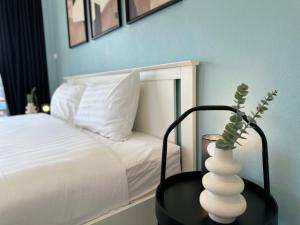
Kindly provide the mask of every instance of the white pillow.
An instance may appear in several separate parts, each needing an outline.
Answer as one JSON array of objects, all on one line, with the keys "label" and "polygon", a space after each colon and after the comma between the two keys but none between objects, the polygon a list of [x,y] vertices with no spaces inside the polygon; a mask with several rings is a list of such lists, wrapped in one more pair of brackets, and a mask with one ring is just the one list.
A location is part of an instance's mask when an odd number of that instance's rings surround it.
[{"label": "white pillow", "polygon": [[75,124],[79,126],[100,134],[105,137],[109,138],[116,141],[120,141],[125,140],[131,133],[135,118],[138,105],[140,88],[140,80],[138,71],[130,74],[119,76],[119,79],[104,79],[98,83],[89,83],[84,91],[75,119]]},{"label": "white pillow", "polygon": [[66,83],[64,83],[58,87],[54,93],[52,97],[51,104],[51,115],[52,115],[58,118],[71,122],[73,122],[75,117],[78,106],[80,102],[80,100],[85,88],[83,85],[79,85]]}]

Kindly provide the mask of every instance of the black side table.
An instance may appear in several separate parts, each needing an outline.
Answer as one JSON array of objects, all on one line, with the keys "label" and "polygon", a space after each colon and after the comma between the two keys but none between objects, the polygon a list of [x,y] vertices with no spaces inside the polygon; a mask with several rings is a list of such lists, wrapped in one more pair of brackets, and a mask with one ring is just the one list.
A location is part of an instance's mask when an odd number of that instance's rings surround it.
[{"label": "black side table", "polygon": [[[163,141],[161,172],[161,180],[156,192],[156,215],[159,225],[219,225],[210,219],[207,212],[203,210],[199,202],[199,195],[203,189],[202,182],[203,173],[198,171],[194,172],[187,172],[170,177],[165,179],[166,169],[167,151],[168,137],[172,130],[176,127],[190,114],[196,111],[217,110],[236,112],[236,109],[228,106],[196,106],[183,113],[177,120],[172,123],[165,133]],[[278,206],[274,198],[270,193],[269,167],[268,162],[268,149],[267,140],[263,131],[255,124],[251,124],[254,130],[260,135],[262,143],[263,179],[264,177],[264,188],[261,187],[245,179],[245,189],[243,194],[247,202],[247,208],[245,213],[236,219],[231,225],[278,225]],[[247,117],[243,115],[243,119],[248,122]]]},{"label": "black side table", "polygon": [[[164,188],[158,187],[156,194],[156,214],[159,225],[220,225],[210,219],[207,212],[203,210],[199,202],[199,196],[203,188],[201,183],[202,181],[202,172],[187,172],[173,176],[165,180]],[[276,201],[272,196],[267,199],[263,188],[247,180],[244,180],[245,184],[245,189],[243,194],[247,202],[247,209],[245,213],[239,217],[237,219],[232,225],[278,225],[278,209]]]}]

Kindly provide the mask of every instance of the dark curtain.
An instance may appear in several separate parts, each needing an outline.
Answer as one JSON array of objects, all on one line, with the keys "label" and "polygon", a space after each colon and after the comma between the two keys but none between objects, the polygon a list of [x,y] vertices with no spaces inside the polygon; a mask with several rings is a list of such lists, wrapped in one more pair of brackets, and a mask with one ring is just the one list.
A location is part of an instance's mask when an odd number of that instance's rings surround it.
[{"label": "dark curtain", "polygon": [[37,87],[37,96],[39,104],[49,103],[49,90],[47,68],[45,43],[44,34],[42,10],[41,0],[0,0],[0,72],[2,77],[6,98],[11,115],[23,114],[25,110],[26,100],[26,94],[30,92],[33,87]]}]

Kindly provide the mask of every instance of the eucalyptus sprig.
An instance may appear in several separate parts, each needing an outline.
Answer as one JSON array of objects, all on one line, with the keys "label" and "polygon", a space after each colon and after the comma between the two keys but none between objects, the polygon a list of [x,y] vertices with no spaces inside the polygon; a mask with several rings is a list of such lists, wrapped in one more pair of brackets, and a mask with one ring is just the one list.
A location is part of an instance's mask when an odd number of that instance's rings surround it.
[{"label": "eucalyptus sprig", "polygon": [[34,99],[34,95],[36,91],[36,87],[34,87],[34,89],[33,87],[31,91],[29,95],[28,93],[26,97],[27,97],[27,103],[33,103]]},{"label": "eucalyptus sprig", "polygon": [[240,84],[237,88],[235,95],[235,100],[233,101],[237,104],[232,107],[236,109],[236,111],[230,118],[230,122],[226,125],[221,139],[216,142],[216,147],[225,150],[231,150],[235,148],[235,144],[242,145],[237,141],[240,139],[247,139],[243,135],[249,133],[245,130],[253,124],[256,124],[256,119],[261,118],[263,113],[268,109],[269,102],[273,101],[274,97],[277,96],[278,91],[277,90],[268,93],[267,97],[263,98],[256,108],[257,111],[254,113],[253,111],[251,116],[247,116],[248,122],[246,122],[242,119],[245,113],[241,111],[246,101],[246,97],[248,93],[248,86],[245,84]]}]

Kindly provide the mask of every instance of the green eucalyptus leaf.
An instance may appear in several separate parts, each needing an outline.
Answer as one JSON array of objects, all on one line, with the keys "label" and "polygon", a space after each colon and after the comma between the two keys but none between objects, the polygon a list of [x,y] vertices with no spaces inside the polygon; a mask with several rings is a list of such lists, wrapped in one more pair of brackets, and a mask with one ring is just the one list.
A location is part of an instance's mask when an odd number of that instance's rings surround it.
[{"label": "green eucalyptus leaf", "polygon": [[238,93],[240,92],[236,92],[235,96],[234,97],[238,100],[243,99],[243,96]]},{"label": "green eucalyptus leaf", "polygon": [[246,96],[248,93],[248,91],[244,90],[238,90],[239,94],[243,96]]},{"label": "green eucalyptus leaf", "polygon": [[250,123],[256,124],[256,123],[255,119],[249,116],[247,118]]},{"label": "green eucalyptus leaf", "polygon": [[243,83],[241,84],[236,88],[240,91],[244,91],[248,90],[248,85],[247,85]]},{"label": "green eucalyptus leaf", "polygon": [[245,115],[245,113],[241,111],[238,111],[237,114],[241,116],[241,117]]},{"label": "green eucalyptus leaf", "polygon": [[236,137],[227,131],[225,130],[222,136],[223,136],[224,140],[229,143],[229,144],[234,145],[234,144],[237,139]]},{"label": "green eucalyptus leaf", "polygon": [[257,111],[261,113],[265,112],[264,111],[264,107],[263,109],[262,105],[260,105],[257,107]]},{"label": "green eucalyptus leaf", "polygon": [[216,147],[224,150],[229,150],[233,149],[233,146],[229,144],[225,141],[223,139],[219,139],[218,141],[217,139],[216,146]]},{"label": "green eucalyptus leaf", "polygon": [[26,95],[27,101],[27,103],[33,103],[33,95],[29,94]]},{"label": "green eucalyptus leaf", "polygon": [[238,123],[242,121],[243,120],[241,116],[237,114],[235,114],[230,117],[230,121],[233,123]]},{"label": "green eucalyptus leaf", "polygon": [[242,130],[241,133],[242,134],[249,134],[246,130]]},{"label": "green eucalyptus leaf", "polygon": [[224,127],[235,132],[239,130],[236,128],[234,123],[229,123]]},{"label": "green eucalyptus leaf", "polygon": [[242,121],[240,122],[234,124],[234,125],[237,130],[239,130],[243,128],[244,124],[244,122]]},{"label": "green eucalyptus leaf", "polygon": [[220,139],[216,141],[216,146],[219,148],[227,147],[229,145],[222,139]]},{"label": "green eucalyptus leaf", "polygon": [[233,125],[235,124],[230,123],[225,126],[225,130],[231,134],[235,137],[238,137],[239,136],[238,129],[235,129],[237,128]]},{"label": "green eucalyptus leaf", "polygon": [[223,135],[224,140],[227,144],[228,142],[228,146],[233,146],[235,142],[235,140],[231,139],[227,136],[224,134]]},{"label": "green eucalyptus leaf", "polygon": [[232,131],[228,129],[224,130],[227,131],[225,132],[229,134],[233,137],[230,139],[238,139],[240,135],[238,135],[240,134],[234,131]]},{"label": "green eucalyptus leaf", "polygon": [[270,93],[268,93],[267,101],[272,101],[273,99],[273,95]]},{"label": "green eucalyptus leaf", "polygon": [[240,104],[244,104],[246,100],[244,99],[239,99],[238,102]]}]

